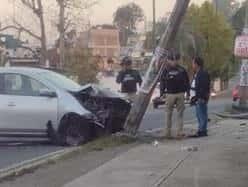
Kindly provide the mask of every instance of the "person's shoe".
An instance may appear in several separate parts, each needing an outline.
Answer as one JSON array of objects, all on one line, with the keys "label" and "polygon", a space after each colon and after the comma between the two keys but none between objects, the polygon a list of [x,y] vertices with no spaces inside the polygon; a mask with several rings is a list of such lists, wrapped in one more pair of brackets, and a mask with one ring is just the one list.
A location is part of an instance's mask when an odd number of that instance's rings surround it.
[{"label": "person's shoe", "polygon": [[192,138],[196,138],[207,137],[208,135],[208,133],[206,132],[198,132],[194,135],[190,136]]},{"label": "person's shoe", "polygon": [[183,133],[178,133],[176,137],[176,139],[180,140],[186,137],[187,136]]}]

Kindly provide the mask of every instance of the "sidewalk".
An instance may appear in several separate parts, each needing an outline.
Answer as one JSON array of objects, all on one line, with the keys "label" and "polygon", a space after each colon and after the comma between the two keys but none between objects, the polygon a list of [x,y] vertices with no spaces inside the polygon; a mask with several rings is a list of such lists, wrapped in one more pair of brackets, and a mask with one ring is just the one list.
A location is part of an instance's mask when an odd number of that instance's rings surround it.
[{"label": "sidewalk", "polygon": [[[136,147],[85,175],[78,178],[63,187],[76,187],[80,186],[95,187],[154,187],[152,186],[174,187],[247,187],[248,181],[248,127],[247,121],[241,121],[227,120],[219,123],[219,124],[210,128],[210,137],[199,139],[189,139],[181,141],[174,140],[161,142],[156,147],[152,144],[147,144]],[[198,151],[188,151],[186,147],[191,147],[193,146],[197,147]]]}]

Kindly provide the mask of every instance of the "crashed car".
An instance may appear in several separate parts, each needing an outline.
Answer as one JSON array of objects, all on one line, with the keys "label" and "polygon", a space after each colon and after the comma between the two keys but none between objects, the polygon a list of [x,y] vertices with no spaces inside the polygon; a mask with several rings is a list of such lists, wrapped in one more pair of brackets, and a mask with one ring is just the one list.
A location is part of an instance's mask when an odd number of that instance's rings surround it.
[{"label": "crashed car", "polygon": [[97,85],[91,84],[82,86],[58,73],[44,69],[37,68],[11,67],[0,68],[0,138],[9,137],[16,139],[21,138],[33,139],[38,138],[51,139],[55,144],[66,145],[78,145],[89,141],[97,137],[105,134],[114,133],[122,130],[126,118],[129,112],[131,107],[130,103],[121,96],[107,89],[102,88]]}]

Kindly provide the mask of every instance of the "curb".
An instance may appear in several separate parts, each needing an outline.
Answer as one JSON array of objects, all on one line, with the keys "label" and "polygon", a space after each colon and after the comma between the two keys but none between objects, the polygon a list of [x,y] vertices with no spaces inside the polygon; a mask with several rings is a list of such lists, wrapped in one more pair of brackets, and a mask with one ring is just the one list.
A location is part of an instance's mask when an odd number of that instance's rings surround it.
[{"label": "curb", "polygon": [[82,147],[78,147],[74,148],[68,148],[44,155],[33,159],[27,160],[17,164],[13,164],[12,166],[2,169],[0,169],[0,182],[5,179],[9,178],[10,177],[14,177],[22,175],[26,173],[31,170],[35,169],[43,165],[47,164],[52,163],[61,159],[64,157],[69,155],[80,150],[81,148]]},{"label": "curb", "polygon": [[231,114],[225,113],[227,114],[223,113],[215,113],[215,115],[219,116],[217,117],[225,118],[240,119],[240,120],[244,119],[248,119],[248,113],[236,114]]}]

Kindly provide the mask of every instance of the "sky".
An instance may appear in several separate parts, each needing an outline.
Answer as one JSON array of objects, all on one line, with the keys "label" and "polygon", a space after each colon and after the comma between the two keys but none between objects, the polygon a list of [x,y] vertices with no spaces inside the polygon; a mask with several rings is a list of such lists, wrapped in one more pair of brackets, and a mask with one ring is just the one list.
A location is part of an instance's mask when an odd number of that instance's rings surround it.
[{"label": "sky", "polygon": [[[92,24],[108,23],[112,23],[112,20],[113,14],[119,6],[126,4],[130,2],[134,2],[138,4],[143,9],[146,16],[147,16],[147,20],[151,20],[152,18],[152,0],[99,0],[99,3],[94,7],[92,9],[89,14],[90,20]],[[157,15],[156,15],[158,18],[163,16],[167,13],[165,12],[170,12],[174,4],[175,0],[156,0],[156,3]],[[2,20],[14,13],[13,12],[13,2],[18,1],[20,0],[1,0],[0,13],[0,20]],[[205,0],[193,0],[191,1],[197,3],[201,3]],[[46,0],[43,2],[51,2],[56,0]]]},{"label": "sky", "polygon": [[[147,20],[152,20],[152,0],[98,0],[99,2],[90,12],[89,17],[92,24],[111,23],[112,23],[112,20],[113,14],[119,6],[126,4],[130,2],[134,2],[138,4],[143,9],[146,16],[147,16]],[[175,0],[156,0],[157,18],[164,16],[166,13],[171,11],[173,6],[175,2]],[[20,0],[1,0],[0,13],[0,20],[5,19],[7,15],[11,16],[12,13],[13,15],[13,8],[12,3]],[[191,0],[191,2],[197,3],[199,4],[205,1],[206,0]],[[56,0],[45,0],[43,1],[47,3],[55,1]],[[243,0],[238,0],[241,1]]]},{"label": "sky", "polygon": [[[134,2],[139,5],[144,10],[146,17],[147,15],[147,20],[152,20],[152,0],[100,0],[98,5],[92,10],[92,22],[94,23],[107,22],[111,23],[112,21],[113,14],[119,6],[126,4],[130,2]],[[170,12],[175,2],[175,0],[156,0],[156,3],[157,17],[161,17],[165,15],[166,15],[167,12]],[[204,1],[205,0],[192,0],[195,2],[200,3]]]}]

